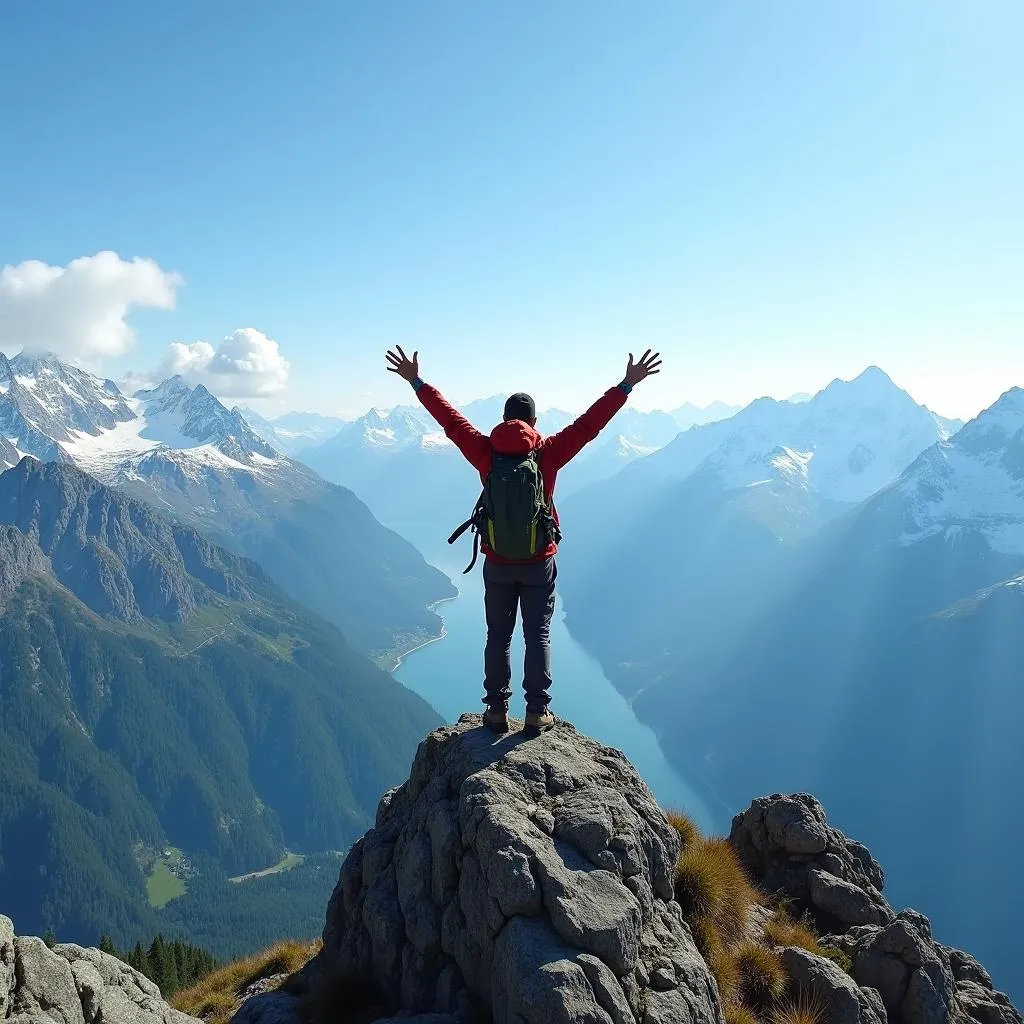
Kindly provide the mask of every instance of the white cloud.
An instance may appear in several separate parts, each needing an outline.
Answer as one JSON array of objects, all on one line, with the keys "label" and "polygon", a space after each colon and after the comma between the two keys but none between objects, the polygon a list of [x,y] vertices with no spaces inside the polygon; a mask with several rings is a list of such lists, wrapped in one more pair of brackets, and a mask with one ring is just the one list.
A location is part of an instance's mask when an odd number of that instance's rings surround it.
[{"label": "white cloud", "polygon": [[224,397],[247,398],[263,397],[279,393],[287,386],[291,366],[280,352],[278,343],[254,328],[241,328],[226,337],[216,349],[209,342],[199,341],[189,344],[174,342],[169,347],[156,376],[159,380],[177,374],[193,384],[204,384],[211,392]]},{"label": "white cloud", "polygon": [[129,396],[140,390],[148,390],[154,387],[159,383],[151,373],[141,373],[134,371],[129,371],[117,379],[115,383],[122,393]]},{"label": "white cloud", "polygon": [[38,260],[28,260],[16,265],[5,265],[0,272],[0,347],[10,349],[49,350],[65,358],[92,361],[122,355],[133,347],[136,336],[125,320],[132,307],[173,309],[177,290],[184,281],[179,274],[164,272],[154,260],[137,258],[128,261],[111,251],[103,251],[73,260],[64,267],[50,265]]}]

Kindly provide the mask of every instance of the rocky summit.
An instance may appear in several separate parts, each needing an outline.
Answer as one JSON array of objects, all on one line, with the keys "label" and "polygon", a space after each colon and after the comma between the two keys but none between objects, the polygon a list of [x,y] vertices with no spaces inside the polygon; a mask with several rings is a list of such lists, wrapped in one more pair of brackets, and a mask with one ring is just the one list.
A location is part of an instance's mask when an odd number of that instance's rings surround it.
[{"label": "rocky summit", "polygon": [[[563,722],[539,737],[497,736],[482,727],[479,715],[464,715],[457,724],[436,730],[420,744],[409,779],[382,798],[374,827],[349,851],[328,908],[322,950],[284,989],[256,996],[242,1005],[232,1024],[288,1024],[309,1020],[346,1019],[346,985],[354,979],[378,992],[380,1012],[357,1019],[463,1024],[716,1024],[730,1015],[710,956],[702,957],[700,936],[675,896],[682,840],[622,752],[602,746]],[[1021,1017],[973,957],[936,942],[925,917],[911,909],[896,913],[883,898],[884,873],[867,849],[830,825],[814,797],[777,795],[760,799],[734,821],[728,845],[760,895],[744,939],[776,956],[790,993],[810,999],[820,1024],[1021,1024]],[[809,949],[772,937],[772,908],[782,902],[822,937]]]},{"label": "rocky summit", "polygon": [[[722,1010],[712,975],[695,946],[673,894],[673,869],[681,843],[644,782],[621,752],[599,745],[564,723],[535,739],[516,731],[502,738],[481,727],[479,715],[466,715],[455,725],[437,730],[420,744],[408,781],[383,797],[374,828],[349,852],[328,909],[323,951],[306,970],[308,984],[319,974],[372,978],[381,991],[394,994],[396,1009],[447,1014],[444,1020],[474,1020],[482,1013],[497,1024],[557,1024],[563,1022],[675,1024],[682,1021],[721,1022]],[[278,1018],[286,995],[249,1001],[235,1021]]]},{"label": "rocky summit", "polygon": [[97,949],[61,943],[51,949],[38,937],[15,936],[11,919],[0,916],[0,1020],[8,1024],[200,1024],[195,1019],[170,1007],[162,998],[158,987],[143,975],[117,959]]}]

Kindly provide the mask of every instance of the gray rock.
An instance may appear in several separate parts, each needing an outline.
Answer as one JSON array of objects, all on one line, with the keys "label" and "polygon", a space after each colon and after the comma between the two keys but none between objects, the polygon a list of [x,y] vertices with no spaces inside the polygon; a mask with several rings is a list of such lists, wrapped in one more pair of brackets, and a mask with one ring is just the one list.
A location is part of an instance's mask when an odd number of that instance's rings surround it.
[{"label": "gray rock", "polygon": [[51,950],[39,938],[15,937],[10,919],[0,917],[0,1019],[6,1024],[16,1020],[23,1024],[200,1024],[196,1020],[172,1008],[162,999],[158,988],[140,973],[113,957],[97,949],[62,943]]},{"label": "gray rock", "polygon": [[862,995],[867,1001],[879,1019],[883,1024],[887,1021],[888,1015],[884,1003],[878,990],[869,986],[861,986],[860,989]]},{"label": "gray rock", "polygon": [[78,960],[71,964],[72,973],[81,1003],[86,1024],[92,1024],[99,1017],[105,988],[103,979],[95,966],[84,959]]},{"label": "gray rock", "polygon": [[157,986],[142,974],[114,957],[94,948],[86,948],[71,944],[59,944],[53,952],[66,960],[71,969],[81,1001],[86,1024],[190,1024],[194,1019],[172,1007],[164,1001]]},{"label": "gray rock", "polygon": [[988,971],[972,956],[961,950],[947,948],[946,952],[949,958],[952,972],[957,982],[973,982],[990,991],[994,988],[992,979]]},{"label": "gray rock", "polygon": [[0,1020],[4,1020],[8,1015],[15,982],[15,952],[13,924],[9,918],[0,915]]},{"label": "gray rock", "polygon": [[886,1024],[887,1019],[884,1008],[880,1014],[876,1006],[882,1002],[864,992],[844,971],[831,961],[799,948],[792,947],[781,950],[782,961],[788,975],[800,990],[806,992],[814,999],[820,1001],[824,1009],[824,1019],[831,1024]]},{"label": "gray rock", "polygon": [[865,847],[829,825],[822,805],[810,794],[774,795],[755,800],[748,810],[734,817],[730,839],[749,875],[769,893],[782,893],[795,902],[798,914],[809,910],[821,931],[837,931],[854,924],[885,923],[895,916],[883,897],[884,875],[880,866]]},{"label": "gray rock", "polygon": [[1021,1014],[1014,1008],[1005,994],[988,989],[974,981],[966,980],[957,984],[957,1002],[969,1018],[982,1024],[1021,1024]]},{"label": "gray rock", "polygon": [[913,1024],[945,1024],[949,1021],[964,1021],[970,1018],[982,1024],[1021,1024],[1021,1017],[1004,994],[993,991],[970,977],[987,978],[987,972],[965,953],[955,958],[960,978],[954,973],[952,951],[935,942],[927,918],[913,910],[904,910],[888,925],[852,929],[845,935],[836,937],[836,943],[850,955],[853,963],[853,975],[858,984],[878,990],[890,1020]]},{"label": "gray rock", "polygon": [[862,888],[838,878],[826,871],[813,867],[808,873],[810,900],[817,909],[826,913],[844,925],[884,924],[895,916],[886,904],[878,902]]},{"label": "gray rock", "polygon": [[257,995],[244,1001],[232,1017],[230,1024],[306,1024],[301,1009],[300,1000],[293,995],[276,990],[271,992]]},{"label": "gray rock", "polygon": [[[970,1018],[982,1024],[1024,1024],[1020,1015],[1003,993],[994,992],[989,974],[972,956],[936,943],[927,917],[909,908],[895,915],[882,894],[885,874],[866,848],[829,825],[820,803],[810,794],[773,795],[756,800],[733,820],[730,840],[751,878],[764,890],[785,897],[798,917],[808,912],[822,934],[821,945],[837,947],[851,957],[853,977],[859,987],[858,1010],[894,1024],[963,1024]],[[821,985],[830,977],[838,986],[844,973],[836,969],[814,974]],[[850,994],[845,985],[830,991],[851,1011]],[[787,952],[788,966],[811,963],[796,952]]]},{"label": "gray rock", "polygon": [[826,853],[828,845],[828,836],[824,821],[824,813],[818,814],[819,804],[795,799],[774,801],[765,808],[764,824],[767,842],[784,850],[787,854],[810,855]]},{"label": "gray rock", "polygon": [[84,1024],[83,1010],[71,968],[67,961],[48,948],[41,938],[19,936],[15,938],[15,974],[16,980],[12,1003],[14,1013],[36,1018],[47,1018],[60,1024]]},{"label": "gray rock", "polygon": [[248,986],[242,994],[240,998],[240,1003],[244,1003],[248,999],[271,992],[276,991],[287,978],[289,977],[287,973],[281,973],[258,979]]},{"label": "gray rock", "polygon": [[[466,715],[456,725],[435,731],[420,744],[408,781],[382,800],[374,828],[348,853],[328,909],[323,950],[307,969],[311,978],[324,971],[349,972],[372,979],[380,991],[394,996],[396,1012],[459,1015],[471,1002],[489,1007],[495,1024],[658,1024],[663,1021],[720,1024],[723,1018],[716,987],[673,898],[673,874],[680,841],[635,770],[620,752],[601,746],[564,723],[535,739],[516,732],[501,738],[482,727],[479,715]],[[269,1010],[245,1005],[240,1024],[278,1024]]]}]

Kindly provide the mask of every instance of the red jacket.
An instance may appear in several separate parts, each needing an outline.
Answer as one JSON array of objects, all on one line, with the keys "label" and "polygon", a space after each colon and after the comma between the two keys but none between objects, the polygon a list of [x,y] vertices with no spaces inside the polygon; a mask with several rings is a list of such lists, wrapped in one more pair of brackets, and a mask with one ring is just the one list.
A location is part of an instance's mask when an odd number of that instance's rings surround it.
[{"label": "red jacket", "polygon": [[[592,441],[626,402],[627,393],[620,385],[610,389],[576,420],[554,435],[544,437],[526,422],[518,420],[505,421],[496,426],[488,436],[479,431],[432,386],[424,383],[415,391],[420,401],[446,434],[478,472],[483,483],[490,470],[494,452],[524,455],[533,450],[539,451],[539,466],[544,483],[546,499],[557,524],[558,516],[552,500],[558,471],[577,455],[586,444]],[[552,541],[546,551],[534,560],[542,560],[555,554],[558,546]],[[496,561],[507,561],[496,555],[484,544],[482,548],[486,556]]]}]

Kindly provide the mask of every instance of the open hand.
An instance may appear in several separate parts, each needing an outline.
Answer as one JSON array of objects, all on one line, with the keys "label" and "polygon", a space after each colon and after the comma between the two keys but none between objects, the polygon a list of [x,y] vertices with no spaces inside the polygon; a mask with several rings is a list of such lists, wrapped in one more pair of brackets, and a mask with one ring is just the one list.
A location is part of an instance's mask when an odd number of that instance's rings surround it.
[{"label": "open hand", "polygon": [[414,352],[412,359],[408,358],[400,346],[396,346],[397,352],[389,350],[386,355],[388,363],[387,369],[399,375],[408,382],[415,380],[419,375],[418,351]]},{"label": "open hand", "polygon": [[624,380],[631,388],[649,376],[660,372],[659,368],[661,364],[660,353],[652,353],[648,348],[638,362],[634,363],[633,353],[629,353],[629,359]]}]

